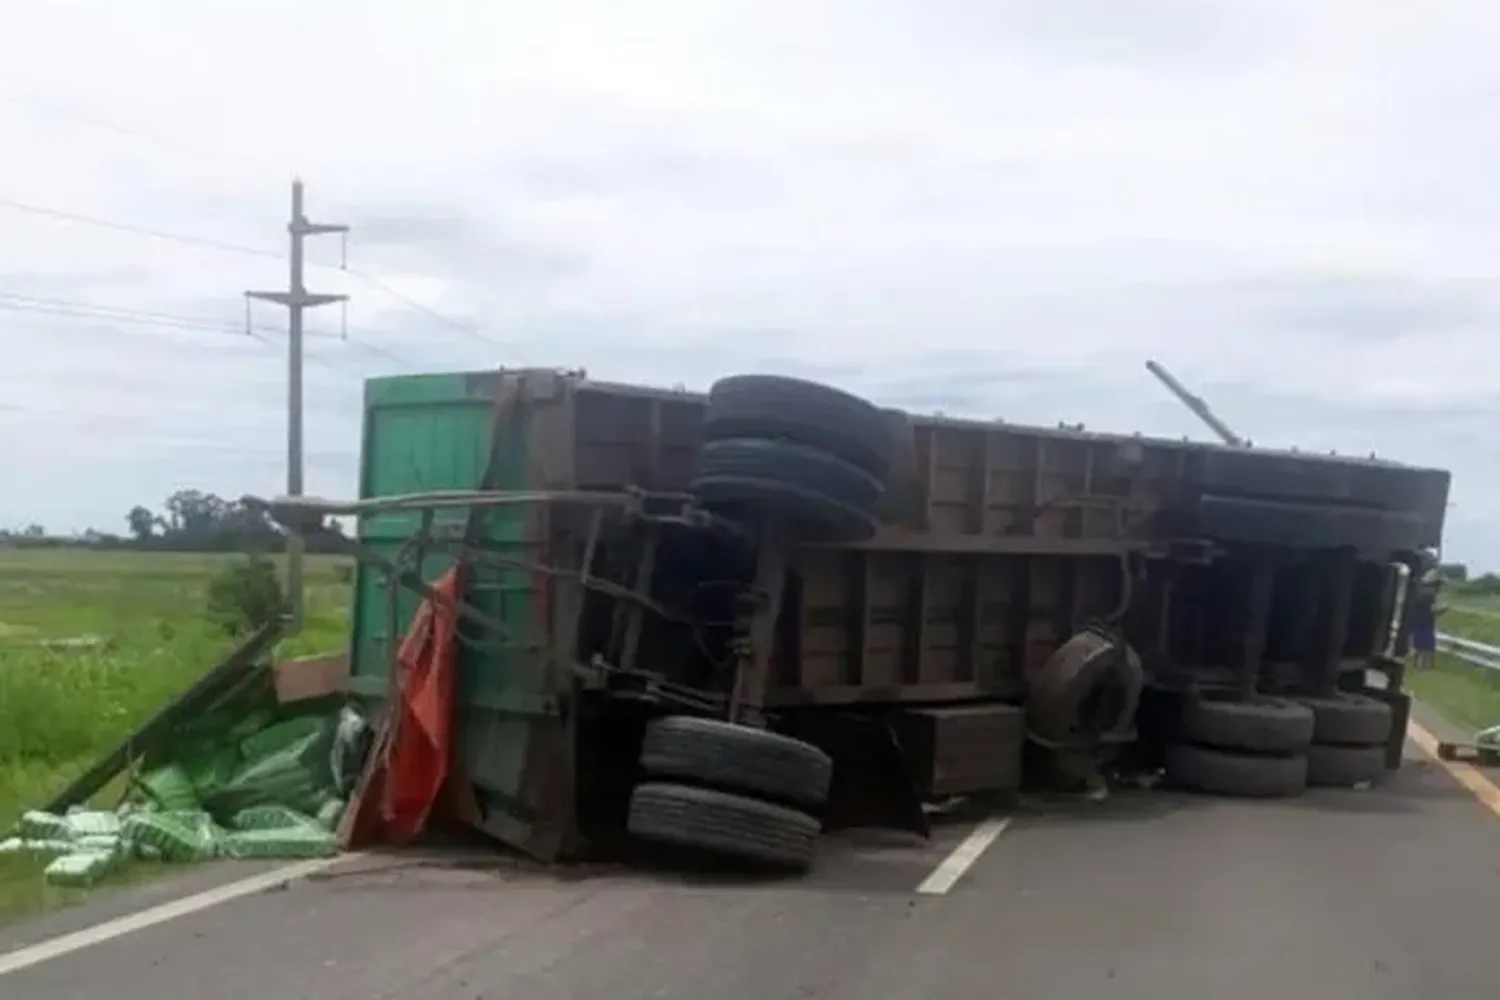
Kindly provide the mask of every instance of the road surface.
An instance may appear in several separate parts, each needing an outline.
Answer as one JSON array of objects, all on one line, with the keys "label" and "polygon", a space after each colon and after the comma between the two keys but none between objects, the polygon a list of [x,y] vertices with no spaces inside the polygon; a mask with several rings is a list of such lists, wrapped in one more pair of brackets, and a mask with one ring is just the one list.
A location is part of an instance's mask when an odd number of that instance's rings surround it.
[{"label": "road surface", "polygon": [[[1142,792],[1046,812],[1023,810],[973,859],[972,822],[944,827],[930,845],[893,835],[829,837],[818,870],[804,881],[738,884],[605,870],[569,880],[476,855],[440,859],[360,858],[280,890],[253,894],[0,975],[0,996],[42,1000],[291,1000],[371,1000],[375,998],[569,1000],[781,1000],[1023,999],[1028,1000],[1412,1000],[1491,1000],[1500,981],[1500,937],[1490,920],[1500,913],[1500,819],[1414,747],[1407,767],[1386,786],[1369,791],[1314,792],[1297,801],[1249,803]],[[932,876],[967,839],[972,862],[955,881]],[[0,939],[0,953],[29,942],[24,928]]]}]

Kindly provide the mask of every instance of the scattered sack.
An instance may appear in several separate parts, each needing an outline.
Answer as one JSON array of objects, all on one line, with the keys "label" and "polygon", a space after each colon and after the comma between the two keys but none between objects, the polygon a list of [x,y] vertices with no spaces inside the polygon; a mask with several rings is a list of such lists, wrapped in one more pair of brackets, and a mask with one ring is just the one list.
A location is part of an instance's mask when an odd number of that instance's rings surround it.
[{"label": "scattered sack", "polygon": [[129,859],[193,862],[219,858],[310,858],[336,855],[340,848],[335,831],[370,749],[374,731],[358,712],[347,706],[337,713],[282,718],[265,710],[200,718],[168,755],[152,761],[148,771],[134,776],[132,801],[111,812],[76,806],[63,816],[35,809],[22,815],[16,836],[0,841],[0,854],[29,855],[50,860],[43,873],[49,884],[88,887]]},{"label": "scattered sack", "polygon": [[23,840],[71,840],[72,832],[66,820],[62,817],[38,810],[31,810],[22,814],[19,824],[18,831]]},{"label": "scattered sack", "polygon": [[177,862],[203,861],[220,855],[221,832],[206,812],[192,811],[139,813],[126,818],[122,828],[122,836],[137,854],[145,847],[151,847],[163,860]]},{"label": "scattered sack", "polygon": [[229,833],[224,839],[224,851],[227,856],[240,859],[261,858],[308,858],[333,856],[339,852],[338,839],[330,832],[308,823],[293,827],[242,830]]},{"label": "scattered sack", "polygon": [[85,835],[76,839],[73,846],[82,851],[100,851],[114,853],[121,853],[123,848],[123,839],[117,834],[111,835]]},{"label": "scattered sack", "polygon": [[255,762],[272,757],[295,746],[300,745],[324,731],[327,719],[316,716],[300,716],[270,726],[243,738],[239,744],[239,751],[245,761]]},{"label": "scattered sack", "polygon": [[283,805],[273,804],[248,808],[238,813],[234,818],[231,825],[237,831],[288,829],[313,825],[313,820],[304,814]]},{"label": "scattered sack", "polygon": [[75,848],[71,841],[56,839],[26,839],[19,837],[12,837],[0,842],[0,854],[16,854],[55,855],[69,853]]},{"label": "scattered sack", "polygon": [[63,818],[68,829],[74,838],[96,836],[118,836],[121,828],[121,818],[116,812],[76,808],[69,811]]},{"label": "scattered sack", "polygon": [[260,805],[281,804],[308,814],[314,813],[320,804],[329,784],[327,757],[332,738],[332,726],[325,720],[315,720],[317,725],[269,754],[249,761],[231,780],[204,797],[203,806],[213,814],[222,818],[232,817],[244,810]]},{"label": "scattered sack", "polygon": [[195,793],[193,804],[180,808],[196,808],[198,800],[230,779],[243,763],[243,759],[237,747],[223,748],[208,747],[195,756],[181,760],[181,767]]},{"label": "scattered sack", "polygon": [[196,810],[199,806],[198,793],[191,778],[180,765],[174,763],[162,766],[138,776],[134,783],[151,801],[162,809],[172,811]]},{"label": "scattered sack", "polygon": [[46,881],[54,885],[69,887],[89,887],[115,869],[119,859],[118,852],[94,851],[78,851],[54,859],[44,870],[43,874]]}]

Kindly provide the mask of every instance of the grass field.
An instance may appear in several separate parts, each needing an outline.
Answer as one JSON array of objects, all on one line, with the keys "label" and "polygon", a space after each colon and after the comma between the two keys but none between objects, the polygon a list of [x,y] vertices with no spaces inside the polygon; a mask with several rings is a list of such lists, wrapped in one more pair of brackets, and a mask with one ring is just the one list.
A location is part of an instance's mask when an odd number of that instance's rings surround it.
[{"label": "grass field", "polygon": [[[1465,727],[1475,729],[1500,723],[1500,673],[1473,666],[1453,657],[1439,654],[1435,671],[1421,673],[1408,670],[1408,682],[1415,695],[1449,720]],[[1438,621],[1442,631],[1465,638],[1494,645],[1500,645],[1500,605],[1455,597],[1454,604]]]},{"label": "grass field", "polygon": [[[205,618],[206,590],[213,573],[233,556],[47,549],[0,549],[0,832],[9,829],[21,811],[48,796],[130,732],[144,717],[189,685],[233,644]],[[309,559],[306,628],[282,647],[287,655],[341,648],[346,640],[350,588],[339,560],[315,557]],[[44,888],[36,861],[0,855],[0,919],[65,901],[63,894]],[[51,640],[96,637],[97,644],[72,647],[46,644]]]}]

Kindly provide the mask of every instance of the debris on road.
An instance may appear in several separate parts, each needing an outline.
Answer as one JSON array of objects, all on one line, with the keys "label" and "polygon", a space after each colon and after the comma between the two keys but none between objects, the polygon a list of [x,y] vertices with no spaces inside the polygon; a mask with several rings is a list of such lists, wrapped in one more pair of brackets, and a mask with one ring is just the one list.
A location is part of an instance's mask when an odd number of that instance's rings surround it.
[{"label": "debris on road", "polygon": [[[135,745],[115,752],[46,808],[25,812],[14,836],[0,843],[0,852],[56,856],[43,873],[51,884],[87,886],[134,860],[188,862],[216,859],[295,859],[333,855],[340,849],[335,830],[370,744],[371,728],[356,711],[333,696],[336,658],[321,657],[276,665],[252,662],[234,671],[210,670],[215,684],[200,683],[136,734]],[[79,788],[100,787],[125,774],[124,802],[114,811],[83,808]]]},{"label": "debris on road", "polygon": [[1494,725],[1480,731],[1468,742],[1442,741],[1438,743],[1437,753],[1440,759],[1448,761],[1465,761],[1487,767],[1500,767],[1500,725]]}]

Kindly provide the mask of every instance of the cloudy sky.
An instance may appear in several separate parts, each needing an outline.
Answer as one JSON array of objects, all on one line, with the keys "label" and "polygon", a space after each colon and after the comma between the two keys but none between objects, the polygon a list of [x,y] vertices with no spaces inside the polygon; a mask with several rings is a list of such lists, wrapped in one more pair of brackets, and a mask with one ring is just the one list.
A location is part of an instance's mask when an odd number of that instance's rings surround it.
[{"label": "cloudy sky", "polygon": [[351,226],[345,275],[336,236],[313,246],[310,287],[352,297],[313,316],[308,382],[308,490],[331,496],[354,492],[360,380],[368,375],[522,364],[585,366],[595,376],[702,387],[724,372],[764,370],[823,377],[893,406],[1200,438],[1205,432],[1143,372],[1145,358],[1159,358],[1258,443],[1370,453],[1453,469],[1448,554],[1500,568],[1500,351],[1500,244],[1498,7],[1444,0],[1425,6],[1304,0],[862,0],[677,0],[510,2],[51,0],[0,34],[0,317],[8,346],[0,372],[0,524],[123,530],[123,511],[188,485],[230,494],[278,491],[284,476],[284,313],[257,305],[246,336],[243,289],[282,285],[289,175],[307,179],[309,216]]}]

